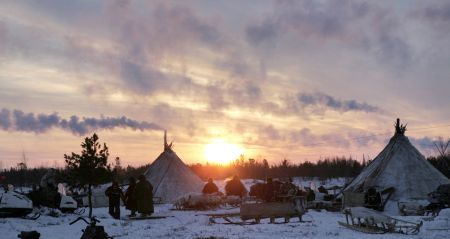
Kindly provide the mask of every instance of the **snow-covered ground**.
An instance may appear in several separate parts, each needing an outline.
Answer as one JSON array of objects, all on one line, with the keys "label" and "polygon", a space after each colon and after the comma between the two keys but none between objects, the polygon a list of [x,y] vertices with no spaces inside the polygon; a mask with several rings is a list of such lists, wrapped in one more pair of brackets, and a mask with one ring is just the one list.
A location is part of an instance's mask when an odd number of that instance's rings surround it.
[{"label": "snow-covered ground", "polygon": [[[429,228],[442,229],[450,227],[448,215],[444,217],[439,217],[431,222],[425,222],[420,233],[415,236],[408,236],[397,234],[371,235],[353,231],[338,225],[337,221],[345,220],[343,215],[339,213],[309,211],[303,218],[312,222],[299,223],[295,220],[286,224],[269,224],[269,220],[262,220],[262,224],[241,226],[236,225],[210,224],[207,216],[201,214],[209,213],[232,212],[234,210],[210,211],[171,211],[172,205],[157,205],[155,215],[173,216],[164,219],[152,220],[128,220],[122,207],[122,220],[114,220],[107,214],[107,208],[96,208],[93,213],[101,220],[101,225],[105,226],[107,233],[115,238],[205,238],[209,237],[226,238],[347,238],[423,238],[450,238],[450,230],[428,230]],[[44,215],[34,221],[22,219],[16,219],[6,218],[0,219],[0,238],[5,239],[17,238],[20,231],[36,230],[41,233],[41,238],[48,239],[64,239],[81,238],[81,231],[86,225],[81,221],[73,225],[68,224],[78,216],[67,214],[56,218]],[[413,221],[420,220],[420,217],[402,217],[402,219]]]},{"label": "snow-covered ground", "polygon": [[[450,238],[450,230],[428,230],[432,229],[443,229],[450,228],[450,210],[443,211],[440,216],[431,221],[425,221],[419,234],[414,236],[409,235],[393,234],[374,235],[353,231],[338,225],[337,221],[344,221],[345,217],[341,213],[337,213],[323,211],[319,212],[311,210],[305,214],[303,219],[310,222],[299,223],[296,219],[292,219],[290,223],[284,224],[270,224],[268,219],[262,220],[261,224],[244,226],[238,225],[210,224],[208,216],[204,215],[210,213],[229,213],[238,212],[238,209],[225,209],[213,211],[172,211],[173,206],[168,204],[155,205],[155,215],[169,216],[167,218],[154,220],[129,220],[126,216],[129,212],[122,208],[122,217],[119,221],[112,219],[107,212],[107,208],[94,208],[94,213],[105,227],[107,233],[115,238],[207,238],[211,237],[220,238],[342,238],[350,239],[355,238],[415,238],[419,239],[438,238]],[[34,230],[38,231],[43,239],[77,239],[81,237],[82,231],[87,225],[81,221],[73,225],[68,224],[79,216],[71,214],[63,214],[58,217],[52,217],[44,214],[35,221],[15,218],[0,218],[0,239],[7,239],[18,238],[19,231],[27,231]],[[315,185],[319,186],[323,183],[329,186],[343,184],[344,180],[335,180],[323,182],[313,180]],[[311,186],[311,181],[295,179],[296,184]],[[422,217],[398,217],[410,221],[420,221]],[[243,180],[246,186],[253,184],[254,180]],[[223,188],[225,182],[217,181],[218,187]],[[232,219],[238,221],[239,217]],[[277,219],[282,223],[282,219]]]}]

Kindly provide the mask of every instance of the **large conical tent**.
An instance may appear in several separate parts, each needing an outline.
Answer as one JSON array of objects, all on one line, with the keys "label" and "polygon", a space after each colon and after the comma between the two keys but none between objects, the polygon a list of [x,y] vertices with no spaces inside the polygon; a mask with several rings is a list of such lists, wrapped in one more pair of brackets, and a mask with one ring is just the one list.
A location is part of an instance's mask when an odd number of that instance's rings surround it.
[{"label": "large conical tent", "polygon": [[413,146],[405,135],[406,126],[401,125],[397,118],[396,131],[395,135],[390,140],[388,144],[376,158],[347,186],[344,191],[357,192],[367,191],[369,187],[374,187],[378,190],[382,190],[391,187],[396,189],[390,199],[395,201],[402,200],[419,200],[427,198],[427,194],[435,190],[439,185],[443,184],[450,183],[450,180],[446,177],[430,164],[422,154]]},{"label": "large conical tent", "polygon": [[172,149],[172,143],[167,144],[166,135],[165,131],[164,138],[164,150],[150,166],[144,174],[147,179],[153,186],[153,191],[154,197],[160,197],[163,202],[172,202],[178,198],[189,193],[196,192],[196,193],[201,192],[204,183],[189,167],[185,165],[175,152]]}]

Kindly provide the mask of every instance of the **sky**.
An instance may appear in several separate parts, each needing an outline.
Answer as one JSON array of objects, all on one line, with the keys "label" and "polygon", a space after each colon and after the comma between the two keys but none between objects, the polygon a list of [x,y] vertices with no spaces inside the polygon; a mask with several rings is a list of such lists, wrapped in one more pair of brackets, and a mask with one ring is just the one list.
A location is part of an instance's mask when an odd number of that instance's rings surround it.
[{"label": "sky", "polygon": [[316,160],[334,156],[351,156],[359,160],[375,157],[393,134],[396,117],[408,124],[407,136],[425,156],[435,154],[431,144],[438,137],[448,138],[450,130],[450,1],[368,1],[346,0],[337,1],[287,0],[211,1],[201,0],[171,1],[131,1],[126,0],[96,1],[49,0],[25,1],[4,1],[0,6],[0,167],[14,166],[24,158],[30,166],[64,166],[63,154],[80,151],[80,141],[96,132],[102,141],[107,143],[112,158],[120,157],[123,165],[140,165],[152,162],[163,150],[163,131],[167,130],[175,151],[187,163],[203,163],[213,160],[205,156],[205,151],[212,142],[225,142],[245,156],[277,163],[284,159],[294,163]]}]

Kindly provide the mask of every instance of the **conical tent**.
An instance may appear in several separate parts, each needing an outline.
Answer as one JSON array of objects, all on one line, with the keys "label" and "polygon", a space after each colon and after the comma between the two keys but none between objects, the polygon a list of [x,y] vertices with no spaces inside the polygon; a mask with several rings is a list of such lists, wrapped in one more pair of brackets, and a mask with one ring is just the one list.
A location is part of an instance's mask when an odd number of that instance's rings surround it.
[{"label": "conical tent", "polygon": [[153,186],[153,191],[154,197],[160,197],[163,202],[172,202],[178,198],[189,193],[196,192],[201,192],[204,183],[189,167],[185,165],[175,152],[171,148],[172,144],[167,144],[165,133],[164,140],[164,150],[150,166],[144,174],[147,179]]},{"label": "conical tent", "polygon": [[443,184],[450,183],[450,180],[447,178],[428,162],[424,156],[411,144],[409,140],[404,134],[406,127],[401,125],[397,119],[396,131],[395,135],[391,138],[388,144],[376,158],[347,186],[344,191],[357,192],[367,191],[370,187],[374,187],[378,190],[382,190],[391,187],[396,188],[390,200],[419,200],[427,198],[427,194],[435,190],[439,185]]}]

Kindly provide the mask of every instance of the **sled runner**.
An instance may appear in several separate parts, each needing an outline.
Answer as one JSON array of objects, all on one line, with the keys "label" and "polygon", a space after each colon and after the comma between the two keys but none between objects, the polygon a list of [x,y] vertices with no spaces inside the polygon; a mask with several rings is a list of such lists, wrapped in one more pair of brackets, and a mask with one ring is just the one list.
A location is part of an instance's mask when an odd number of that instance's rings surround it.
[{"label": "sled runner", "polygon": [[[236,213],[216,214],[208,214],[210,223],[220,223],[215,221],[220,218],[226,222],[221,224],[231,224],[242,225],[259,224],[262,219],[269,218],[271,223],[277,223],[274,221],[278,218],[284,218],[284,223],[288,223],[292,217],[298,217],[300,222],[303,222],[302,217],[305,212],[305,201],[303,197],[294,197],[291,201],[283,202],[263,202],[247,203],[243,203],[240,208],[240,212]],[[242,220],[240,222],[231,220],[234,217],[238,217]],[[249,223],[248,220],[253,220]]]},{"label": "sled runner", "polygon": [[347,208],[343,211],[346,216],[346,222],[338,222],[340,225],[356,231],[373,234],[394,233],[398,233],[410,235],[413,235],[418,233],[423,222],[418,223],[410,222],[390,217],[378,211],[362,207],[354,207],[350,208]]},{"label": "sled runner", "polygon": [[143,220],[160,219],[164,219],[170,217],[174,217],[172,216],[158,216],[154,215],[152,216],[131,216],[127,218],[130,220]]}]

